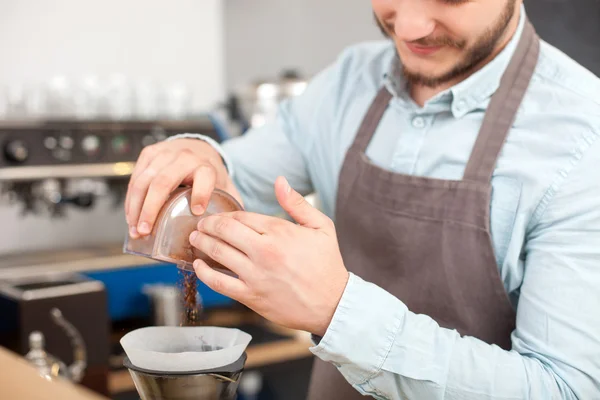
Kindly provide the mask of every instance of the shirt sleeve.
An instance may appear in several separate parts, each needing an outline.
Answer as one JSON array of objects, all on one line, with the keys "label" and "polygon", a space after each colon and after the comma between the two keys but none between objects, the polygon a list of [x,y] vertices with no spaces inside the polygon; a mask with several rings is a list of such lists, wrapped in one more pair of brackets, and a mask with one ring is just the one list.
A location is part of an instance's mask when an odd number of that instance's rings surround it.
[{"label": "shirt sleeve", "polygon": [[[220,153],[234,182],[242,197],[247,210],[272,215],[281,214],[283,211],[277,202],[274,192],[274,184],[277,177],[283,175],[294,189],[303,195],[311,194],[314,190],[310,177],[309,166],[316,140],[321,142],[325,134],[329,134],[328,128],[336,107],[339,91],[352,76],[348,72],[349,66],[357,58],[351,48],[341,53],[337,60],[314,77],[307,86],[302,95],[286,100],[281,103],[275,120],[257,128],[253,128],[241,136],[227,140],[220,144],[205,136],[189,134],[174,136],[170,139],[181,137],[193,137],[207,141]],[[329,149],[321,146],[319,151],[327,154]]]},{"label": "shirt sleeve", "polygon": [[246,209],[250,211],[273,215],[278,214],[282,212],[274,193],[274,184],[277,177],[281,175],[285,176],[293,188],[303,194],[310,194],[313,190],[303,153],[303,149],[310,139],[308,135],[302,135],[299,131],[300,127],[293,122],[296,116],[289,111],[290,107],[299,107],[298,103],[304,103],[305,99],[299,99],[293,104],[281,104],[276,120],[261,127],[249,130],[245,135],[227,140],[220,144],[205,135],[187,133],[170,137],[169,141],[180,138],[195,138],[207,142],[220,154],[230,176],[241,195]]},{"label": "shirt sleeve", "polygon": [[467,336],[462,337],[455,331],[439,327],[429,316],[413,314],[400,300],[381,288],[352,275],[326,334],[311,349],[316,356],[335,365],[345,377],[359,392],[381,399],[585,399],[600,398],[600,209],[600,141],[596,135],[588,135],[582,148],[588,147],[587,151],[578,153],[569,170],[562,171],[540,204],[523,248],[524,277],[518,303],[516,328],[512,335],[512,350],[508,351]]}]

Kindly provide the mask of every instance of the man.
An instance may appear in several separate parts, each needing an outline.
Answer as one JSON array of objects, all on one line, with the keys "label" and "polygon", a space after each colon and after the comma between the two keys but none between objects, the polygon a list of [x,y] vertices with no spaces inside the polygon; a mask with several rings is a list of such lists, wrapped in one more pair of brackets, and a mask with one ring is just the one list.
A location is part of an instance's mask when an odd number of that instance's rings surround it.
[{"label": "man", "polygon": [[[283,103],[277,121],[219,146],[209,141],[181,137],[144,149],[135,169],[126,201],[126,213],[132,236],[146,235],[169,192],[181,184],[193,185],[192,211],[201,216],[215,185],[242,199],[248,212],[205,217],[190,238],[192,244],[235,272],[239,279],[221,274],[196,261],[195,272],[208,286],[245,304],[274,322],[313,333],[317,358],[309,392],[309,399],[355,399],[367,394],[379,399],[600,399],[600,125],[600,82],[595,76],[546,43],[540,41],[527,20],[521,0],[372,0],[373,11],[388,41],[355,45],[315,78],[301,97]],[[309,206],[301,196],[318,191],[324,214]],[[284,209],[297,224],[263,214],[275,214]]]}]

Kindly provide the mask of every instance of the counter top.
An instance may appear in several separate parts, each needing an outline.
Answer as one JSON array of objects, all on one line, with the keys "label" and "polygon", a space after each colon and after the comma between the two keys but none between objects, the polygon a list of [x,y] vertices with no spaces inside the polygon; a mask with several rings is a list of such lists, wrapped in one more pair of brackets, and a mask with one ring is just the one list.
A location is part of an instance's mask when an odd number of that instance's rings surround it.
[{"label": "counter top", "polygon": [[161,264],[156,261],[143,257],[124,254],[122,250],[122,243],[111,246],[80,248],[68,250],[31,252],[22,254],[12,254],[0,256],[0,280],[40,275],[45,273],[68,272],[87,272],[125,268],[156,264]]},{"label": "counter top", "polygon": [[4,399],[16,399],[39,400],[55,399],[68,400],[109,400],[79,385],[74,385],[67,382],[56,381],[52,382],[41,377],[34,368],[23,358],[9,351],[0,346],[0,368],[2,372],[0,375],[0,396]]}]

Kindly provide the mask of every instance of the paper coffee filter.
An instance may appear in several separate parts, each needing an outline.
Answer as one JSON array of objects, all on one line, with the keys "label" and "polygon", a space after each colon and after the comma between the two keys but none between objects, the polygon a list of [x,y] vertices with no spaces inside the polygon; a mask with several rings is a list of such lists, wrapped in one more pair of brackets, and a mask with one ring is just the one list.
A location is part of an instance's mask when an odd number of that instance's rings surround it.
[{"label": "paper coffee filter", "polygon": [[123,336],[120,342],[127,356],[133,365],[140,368],[156,371],[167,372],[185,372],[209,370],[231,364],[239,359],[246,349],[252,338],[249,334],[234,328],[210,327],[183,327],[162,326],[158,327],[147,327],[135,330]]}]

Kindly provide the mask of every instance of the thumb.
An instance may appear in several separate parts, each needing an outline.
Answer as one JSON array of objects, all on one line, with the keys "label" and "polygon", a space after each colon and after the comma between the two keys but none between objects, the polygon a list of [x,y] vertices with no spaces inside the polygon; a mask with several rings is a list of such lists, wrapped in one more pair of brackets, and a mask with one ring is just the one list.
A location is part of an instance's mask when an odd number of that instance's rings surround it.
[{"label": "thumb", "polygon": [[275,185],[275,192],[279,203],[284,210],[299,224],[305,227],[316,229],[325,227],[327,222],[327,217],[309,204],[303,196],[291,188],[288,182],[284,177],[281,176],[277,178]]}]

